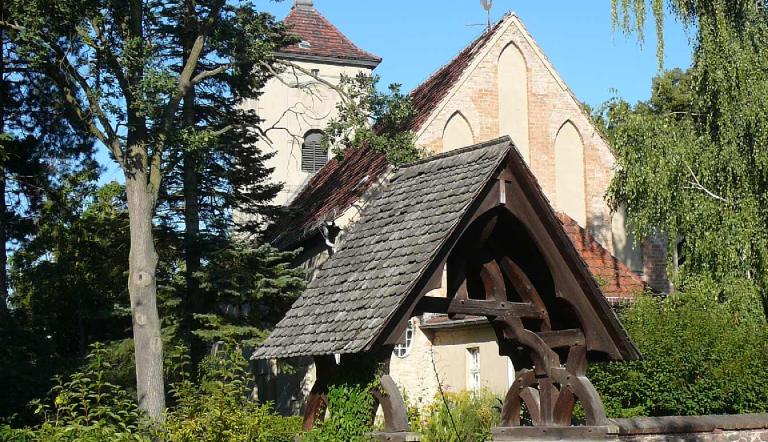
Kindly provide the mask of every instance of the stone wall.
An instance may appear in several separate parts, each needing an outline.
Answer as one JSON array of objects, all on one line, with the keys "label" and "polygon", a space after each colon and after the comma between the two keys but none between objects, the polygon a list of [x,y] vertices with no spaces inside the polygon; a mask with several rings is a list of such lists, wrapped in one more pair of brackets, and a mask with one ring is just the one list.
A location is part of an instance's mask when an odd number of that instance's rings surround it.
[{"label": "stone wall", "polygon": [[627,436],[621,436],[618,440],[630,442],[665,442],[669,441],[692,442],[768,442],[768,430],[764,429],[759,429],[755,430],[744,430],[722,431],[707,433],[694,433],[662,434]]},{"label": "stone wall", "polygon": [[701,416],[671,416],[651,418],[617,419],[611,421],[619,428],[617,440],[631,442],[656,442],[669,441],[702,442],[768,442],[768,413],[750,414],[719,416],[715,415]]}]

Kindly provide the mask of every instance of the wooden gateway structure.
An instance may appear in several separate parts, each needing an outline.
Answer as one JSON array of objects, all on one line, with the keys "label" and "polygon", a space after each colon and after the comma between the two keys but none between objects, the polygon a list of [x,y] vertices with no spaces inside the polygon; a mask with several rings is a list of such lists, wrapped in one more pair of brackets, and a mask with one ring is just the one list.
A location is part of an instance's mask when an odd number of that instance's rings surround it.
[{"label": "wooden gateway structure", "polygon": [[[495,432],[497,438],[559,433],[571,438],[581,434],[595,437],[608,423],[600,397],[585,375],[588,360],[633,360],[640,356],[611,309],[587,267],[574,248],[533,175],[507,136],[490,142],[436,156],[397,169],[370,202],[360,221],[350,229],[341,248],[317,270],[317,275],[262,346],[255,351],[254,359],[314,356],[318,377],[306,402],[304,423],[307,430],[325,413],[328,386],[359,373],[374,373],[371,366],[383,366],[379,391],[372,392],[383,410],[386,440],[402,440],[408,428],[405,404],[395,383],[386,373],[393,347],[399,342],[411,317],[430,312],[446,314],[453,320],[471,316],[487,317],[496,333],[501,353],[510,357],[517,372],[503,405],[501,426]],[[586,412],[586,426],[571,427],[573,408],[578,399]],[[521,404],[528,409],[534,426],[521,427]],[[433,296],[446,280],[445,296]]]}]

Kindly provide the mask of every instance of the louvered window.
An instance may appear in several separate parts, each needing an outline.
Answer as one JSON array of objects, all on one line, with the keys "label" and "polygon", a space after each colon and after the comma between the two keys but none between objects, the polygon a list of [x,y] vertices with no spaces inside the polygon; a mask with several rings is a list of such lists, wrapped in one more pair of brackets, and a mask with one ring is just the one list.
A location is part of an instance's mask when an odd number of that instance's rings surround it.
[{"label": "louvered window", "polygon": [[302,146],[302,154],[301,163],[302,171],[311,173],[315,173],[327,163],[328,159],[328,155],[327,150],[322,147],[322,132],[314,130],[308,132],[305,136],[303,145]]}]

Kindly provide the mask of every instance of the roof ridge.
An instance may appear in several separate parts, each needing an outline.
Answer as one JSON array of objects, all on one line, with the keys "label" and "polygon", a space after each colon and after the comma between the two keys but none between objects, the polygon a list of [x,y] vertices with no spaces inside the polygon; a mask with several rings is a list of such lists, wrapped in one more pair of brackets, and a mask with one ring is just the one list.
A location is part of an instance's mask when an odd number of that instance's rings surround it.
[{"label": "roof ridge", "polygon": [[462,74],[472,63],[487,44],[499,31],[508,20],[516,15],[507,12],[503,17],[494,24],[491,28],[484,31],[456,54],[450,61],[442,65],[409,93],[416,110],[416,115],[413,121],[409,124],[409,128],[415,131],[422,127],[426,118],[430,115],[460,78]]},{"label": "roof ridge", "polygon": [[507,135],[503,135],[503,136],[490,140],[465,147],[448,151],[433,155],[399,166],[398,169],[403,169],[446,158],[465,153],[505,143],[512,145],[511,137]]},{"label": "roof ridge", "polygon": [[453,57],[447,62],[443,64],[436,69],[424,80],[411,90],[411,94],[427,83],[439,74],[442,70],[451,65],[464,54],[465,51],[471,48],[489,34],[492,34],[496,32],[500,24],[509,16],[515,14],[509,11],[490,28],[486,28],[482,33],[463,48]]}]

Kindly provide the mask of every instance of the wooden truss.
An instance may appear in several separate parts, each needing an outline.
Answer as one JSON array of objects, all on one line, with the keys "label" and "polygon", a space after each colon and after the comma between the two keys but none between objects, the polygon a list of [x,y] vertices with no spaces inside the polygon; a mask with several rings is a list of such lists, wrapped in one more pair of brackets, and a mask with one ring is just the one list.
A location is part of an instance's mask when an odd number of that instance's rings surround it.
[{"label": "wooden truss", "polygon": [[[471,316],[487,318],[496,334],[501,354],[510,357],[516,370],[516,378],[504,399],[501,427],[520,427],[523,403],[535,428],[571,427],[575,403],[579,400],[585,410],[587,427],[607,426],[605,410],[597,392],[586,376],[588,360],[636,359],[639,355],[619,324],[583,262],[579,257],[540,191],[519,178],[530,176],[510,168],[524,168],[521,158],[515,157],[497,172],[499,173],[473,205],[466,218],[434,259],[394,317],[383,329],[366,354],[343,356],[340,365],[327,358],[316,358],[318,377],[307,404],[305,416],[305,429],[309,429],[327,404],[327,386],[334,373],[351,369],[360,358],[388,363],[389,354],[402,335],[410,318],[427,313],[445,314],[451,319],[462,319]],[[399,440],[391,434],[407,432],[408,428],[406,408],[399,391],[390,377],[382,376],[382,391],[373,392],[383,409],[388,440]],[[431,296],[436,289],[444,289],[445,296]],[[441,287],[445,271],[448,287]]]}]

